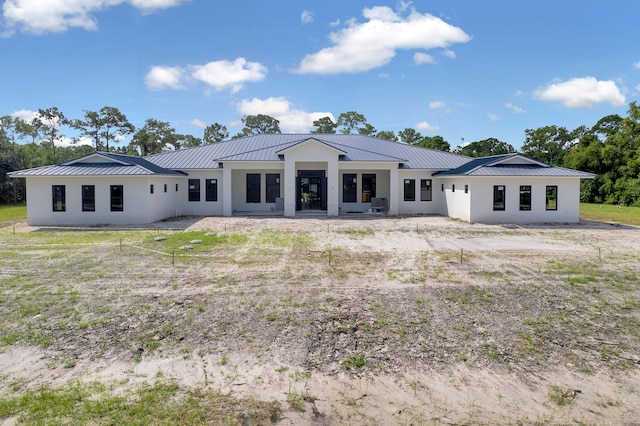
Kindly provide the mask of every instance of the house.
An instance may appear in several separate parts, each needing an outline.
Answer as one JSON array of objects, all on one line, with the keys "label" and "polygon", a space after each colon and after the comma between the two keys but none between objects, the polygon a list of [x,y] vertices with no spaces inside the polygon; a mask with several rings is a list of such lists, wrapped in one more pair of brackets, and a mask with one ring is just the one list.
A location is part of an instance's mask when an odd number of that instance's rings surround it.
[{"label": "house", "polygon": [[362,135],[322,134],[263,134],[144,157],[137,157],[99,152],[62,164],[11,172],[10,177],[26,177],[27,193],[27,216],[29,225],[145,224],[171,217],[188,215],[213,216],[266,213],[292,217],[308,212],[333,216],[383,211],[390,215],[441,214],[471,222],[490,223],[575,222],[579,221],[579,197],[580,179],[593,178],[591,174],[543,164],[518,154],[508,154],[475,159],[451,153],[423,148]]}]

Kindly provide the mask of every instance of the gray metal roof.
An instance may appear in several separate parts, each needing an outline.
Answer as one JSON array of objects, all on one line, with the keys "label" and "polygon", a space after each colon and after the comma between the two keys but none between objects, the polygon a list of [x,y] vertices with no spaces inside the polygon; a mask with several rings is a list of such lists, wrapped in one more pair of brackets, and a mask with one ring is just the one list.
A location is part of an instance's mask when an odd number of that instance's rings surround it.
[{"label": "gray metal roof", "polygon": [[[141,176],[164,175],[171,175],[184,176],[182,172],[163,168],[140,157],[129,156],[109,153],[94,153],[84,157],[57,165],[53,165],[18,171],[7,173],[12,177],[51,176]],[[96,161],[101,158],[106,161],[100,162]]]},{"label": "gray metal roof", "polygon": [[460,166],[468,162],[470,158],[446,152],[429,149],[362,135],[324,134],[262,134],[166,153],[152,155],[144,158],[164,168],[177,169],[208,169],[214,167],[214,163],[229,161],[282,161],[278,152],[309,139],[313,139],[346,153],[341,157],[341,161],[378,162],[394,162],[403,163],[403,168],[441,170],[446,170]]},{"label": "gray metal roof", "polygon": [[[508,154],[477,158],[470,161],[462,166],[449,170],[439,172],[435,174],[440,177],[451,176],[517,176],[540,177],[568,177],[593,178],[594,174],[558,167],[543,164],[523,156],[517,153]],[[519,158],[520,163],[505,163],[505,160],[509,160],[513,158]]]}]

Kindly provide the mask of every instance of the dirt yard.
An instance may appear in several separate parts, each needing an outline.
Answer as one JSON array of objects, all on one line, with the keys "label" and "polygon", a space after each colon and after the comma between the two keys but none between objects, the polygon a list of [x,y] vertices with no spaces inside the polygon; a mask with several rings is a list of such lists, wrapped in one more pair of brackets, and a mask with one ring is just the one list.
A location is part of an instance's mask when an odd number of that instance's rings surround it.
[{"label": "dirt yard", "polygon": [[[281,402],[280,425],[319,424],[415,425],[430,424],[638,424],[640,420],[640,228],[594,222],[566,225],[504,226],[472,225],[442,217],[393,218],[364,216],[333,219],[312,217],[291,219],[269,217],[195,218],[158,223],[148,228],[37,229],[21,225],[0,230],[0,389],[0,395],[15,395],[42,385],[60,386],[77,381],[115,383],[119,393],[138,383],[170,378],[186,388],[211,389],[237,397]],[[10,416],[1,425],[15,424],[20,419]]]}]

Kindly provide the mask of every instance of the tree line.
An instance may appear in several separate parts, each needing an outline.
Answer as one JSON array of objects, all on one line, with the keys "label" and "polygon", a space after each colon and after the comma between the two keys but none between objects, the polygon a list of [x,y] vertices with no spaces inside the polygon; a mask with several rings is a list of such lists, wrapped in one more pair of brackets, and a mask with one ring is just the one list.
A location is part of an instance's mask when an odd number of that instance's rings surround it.
[{"label": "tree line", "polygon": [[[281,133],[279,120],[264,114],[243,116],[243,129],[231,138],[227,127],[216,122],[204,128],[202,137],[177,133],[170,123],[148,118],[142,128],[136,129],[122,112],[114,107],[105,106],[98,111],[84,111],[84,117],[77,119],[67,118],[57,107],[39,109],[35,117],[29,121],[10,116],[0,117],[0,204],[25,202],[24,180],[7,178],[7,172],[64,162],[97,151],[143,156],[258,134]],[[597,176],[581,183],[581,202],[590,202],[640,206],[640,107],[632,101],[626,117],[611,115],[602,118],[590,128],[584,125],[572,130],[554,125],[525,130],[525,139],[520,150],[522,154],[546,164],[567,167],[593,173]],[[349,111],[340,114],[336,121],[327,116],[313,122],[313,134],[334,133],[367,135],[401,143],[474,157],[479,157],[519,152],[510,144],[492,137],[454,147],[441,136],[427,136],[410,127],[398,132],[377,129],[360,113]],[[77,143],[84,139],[91,139],[92,146]],[[74,137],[67,138],[65,130],[75,131]],[[120,143],[130,136],[130,140],[126,145]],[[71,144],[61,144],[71,139]]]}]

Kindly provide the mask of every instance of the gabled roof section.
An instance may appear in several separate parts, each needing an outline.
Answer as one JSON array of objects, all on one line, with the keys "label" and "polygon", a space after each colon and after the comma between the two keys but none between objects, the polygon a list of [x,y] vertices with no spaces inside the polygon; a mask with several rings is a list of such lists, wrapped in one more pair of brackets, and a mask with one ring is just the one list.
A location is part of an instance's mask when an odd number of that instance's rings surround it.
[{"label": "gabled roof section", "polygon": [[296,148],[304,144],[313,143],[317,143],[326,146],[334,151],[340,155],[345,155],[348,153],[341,149],[339,149],[332,145],[324,141],[311,137],[304,139],[288,145],[288,146],[276,152],[277,155],[281,155],[286,154],[286,152]]},{"label": "gabled roof section", "polygon": [[593,178],[594,174],[548,165],[516,153],[477,158],[459,167],[434,174],[439,177],[452,176],[518,176],[541,177],[566,177]]},{"label": "gabled roof section", "polygon": [[116,175],[127,176],[149,176],[158,175],[185,176],[183,172],[167,169],[150,162],[141,157],[130,156],[117,154],[97,152],[80,158],[56,165],[45,166],[32,169],[23,170],[7,173],[12,177],[51,176],[112,176]]},{"label": "gabled roof section", "polygon": [[403,168],[435,170],[446,170],[460,166],[468,162],[471,158],[451,153],[423,148],[363,135],[325,134],[261,134],[202,146],[144,157],[151,162],[165,168],[184,170],[195,169],[209,169],[215,167],[215,163],[231,161],[267,161],[280,162],[282,153],[293,146],[312,139],[341,151],[341,161],[370,162],[386,162],[403,163]]}]

